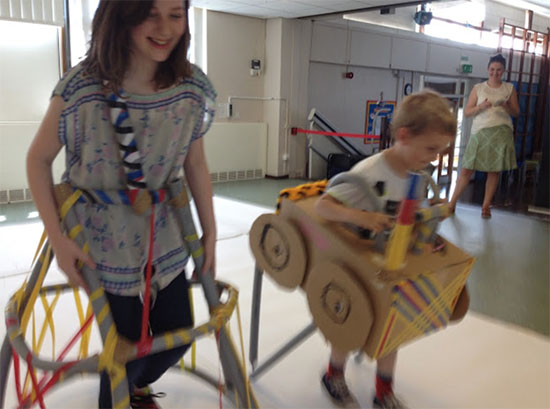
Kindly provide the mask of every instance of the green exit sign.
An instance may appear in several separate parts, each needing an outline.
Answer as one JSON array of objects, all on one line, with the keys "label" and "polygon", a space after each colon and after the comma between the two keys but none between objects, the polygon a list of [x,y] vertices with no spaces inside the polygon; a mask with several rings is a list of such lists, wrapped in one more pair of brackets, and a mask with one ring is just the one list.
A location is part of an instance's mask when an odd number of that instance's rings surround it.
[{"label": "green exit sign", "polygon": [[472,64],[462,64],[461,67],[461,72],[464,73],[471,73],[473,72],[473,68]]}]

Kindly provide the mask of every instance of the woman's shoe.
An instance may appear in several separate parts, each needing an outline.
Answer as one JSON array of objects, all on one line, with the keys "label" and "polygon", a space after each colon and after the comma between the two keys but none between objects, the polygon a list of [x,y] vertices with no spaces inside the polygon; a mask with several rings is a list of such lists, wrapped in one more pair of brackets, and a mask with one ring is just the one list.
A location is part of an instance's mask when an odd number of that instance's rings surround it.
[{"label": "woman's shoe", "polygon": [[483,219],[490,219],[491,217],[491,212],[490,207],[482,207],[481,215]]}]

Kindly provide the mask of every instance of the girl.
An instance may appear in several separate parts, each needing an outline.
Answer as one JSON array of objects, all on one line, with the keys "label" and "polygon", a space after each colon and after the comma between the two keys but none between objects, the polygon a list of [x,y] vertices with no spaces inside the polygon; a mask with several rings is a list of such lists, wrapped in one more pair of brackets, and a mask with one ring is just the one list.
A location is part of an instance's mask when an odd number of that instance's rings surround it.
[{"label": "girl", "polygon": [[[154,301],[149,313],[149,329],[153,334],[193,325],[187,291],[189,285],[183,269],[189,257],[170,206],[159,203],[154,207],[154,236],[149,227],[150,217],[136,215],[130,206],[105,204],[94,202],[76,203],[74,209],[90,246],[89,257],[63,233],[53,193],[52,162],[64,145],[66,154],[66,169],[62,180],[83,190],[118,191],[128,189],[153,191],[163,188],[183,171],[196,205],[203,233],[205,260],[203,271],[214,274],[216,230],[213,212],[212,192],[204,154],[202,137],[212,122],[215,92],[205,74],[186,60],[190,37],[187,18],[188,1],[170,0],[111,1],[101,0],[93,20],[91,44],[85,60],[70,70],[56,86],[45,117],[28,152],[27,165],[29,184],[58,263],[72,285],[85,287],[76,263],[82,262],[95,270],[106,292],[118,333],[133,341],[138,341],[141,331],[142,303],[140,297],[144,290],[144,271],[149,260],[153,271],[151,286]],[[188,346],[184,346],[132,361],[126,366],[133,407],[156,407],[148,386],[179,360]],[[112,407],[108,375],[103,373],[100,386],[99,407]],[[151,243],[152,258],[146,257]]]}]

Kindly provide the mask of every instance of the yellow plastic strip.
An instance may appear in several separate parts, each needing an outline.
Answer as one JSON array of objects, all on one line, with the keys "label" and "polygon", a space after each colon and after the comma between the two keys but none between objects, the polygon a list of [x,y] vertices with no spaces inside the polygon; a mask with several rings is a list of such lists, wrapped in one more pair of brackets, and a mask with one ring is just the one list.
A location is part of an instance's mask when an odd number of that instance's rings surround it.
[{"label": "yellow plastic strip", "polygon": [[201,247],[193,252],[192,251],[192,256],[193,258],[197,258],[198,257],[204,253],[204,247],[201,246]]},{"label": "yellow plastic strip", "polygon": [[43,262],[41,270],[37,281],[35,286],[32,291],[22,317],[21,322],[22,333],[25,333],[30,316],[32,310],[33,310],[36,299],[40,290],[42,286],[49,262],[51,255],[51,246],[48,245],[45,258]]},{"label": "yellow plastic strip", "polygon": [[[196,370],[196,342],[194,339],[193,342],[191,346],[191,366],[192,370]],[[189,287],[188,291],[189,297],[191,314],[193,322],[194,322],[194,301],[192,287]]]},{"label": "yellow plastic strip", "polygon": [[103,295],[103,291],[102,287],[98,287],[96,290],[89,295],[89,299],[92,303],[98,299]]},{"label": "yellow plastic strip", "polygon": [[38,351],[40,351],[45,337],[47,327],[51,328],[50,329],[52,340],[52,360],[55,360],[55,328],[52,314],[56,304],[59,299],[61,292],[61,288],[57,288],[55,297],[52,301],[51,306],[47,301],[45,293],[41,293],[41,298],[43,306],[45,313],[45,320],[43,325],[41,331],[38,343]]},{"label": "yellow plastic strip", "polygon": [[[80,354],[81,359],[88,357],[89,345],[90,343],[92,326],[91,325],[86,328],[86,329],[82,335]],[[86,321],[87,321],[89,317],[93,315],[93,312],[91,304],[89,302],[86,315]]]},{"label": "yellow plastic strip", "polygon": [[237,317],[238,323],[239,335],[241,347],[241,370],[243,371],[248,405],[248,409],[252,407],[251,405],[250,390],[249,380],[245,363],[246,361],[244,349],[244,345],[242,329],[240,310],[239,303],[237,300],[236,307]]},{"label": "yellow plastic strip", "polygon": [[[103,351],[99,356],[98,367],[99,370],[106,370],[108,371],[112,369],[114,364],[113,358],[116,345],[117,341],[117,335],[114,323],[110,328],[107,335],[104,346]],[[116,389],[116,385],[111,384],[112,389]]]},{"label": "yellow plastic strip", "polygon": [[106,303],[96,318],[97,320],[98,325],[101,325],[104,319],[106,318],[109,311],[109,305]]},{"label": "yellow plastic strip", "polygon": [[77,189],[68,197],[62,205],[60,209],[60,215],[61,219],[65,219],[66,216],[71,207],[75,204],[82,194],[81,190]]},{"label": "yellow plastic strip", "polygon": [[77,288],[73,288],[73,294],[75,301],[75,305],[76,307],[79,320],[81,327],[84,323],[84,314],[81,300],[80,296],[79,291]]},{"label": "yellow plastic strip", "polygon": [[34,265],[35,262],[42,247],[47,238],[47,234],[45,229],[44,229],[40,240],[38,245],[34,256],[32,261],[31,266]]},{"label": "yellow plastic strip", "polygon": [[81,224],[77,224],[70,230],[69,235],[69,239],[70,237],[73,241],[83,229],[82,225]]},{"label": "yellow plastic strip", "polygon": [[24,295],[27,283],[27,279],[25,279],[23,284],[22,285],[16,292],[14,295],[14,300],[16,304],[17,308],[17,312],[19,312],[20,308],[21,308],[23,295]]}]

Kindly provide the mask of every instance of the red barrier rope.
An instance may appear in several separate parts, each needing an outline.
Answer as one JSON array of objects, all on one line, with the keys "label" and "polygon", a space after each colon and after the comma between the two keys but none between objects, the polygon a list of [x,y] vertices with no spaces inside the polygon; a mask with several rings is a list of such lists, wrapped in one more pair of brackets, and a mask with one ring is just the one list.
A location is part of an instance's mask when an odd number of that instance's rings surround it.
[{"label": "red barrier rope", "polygon": [[313,134],[342,137],[358,138],[369,139],[380,139],[380,135],[364,134],[343,133],[322,131],[310,130],[294,127],[290,129],[292,135],[296,135],[298,133]]}]

